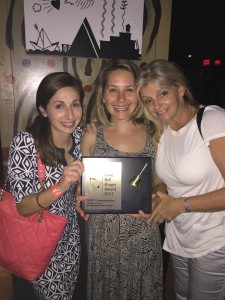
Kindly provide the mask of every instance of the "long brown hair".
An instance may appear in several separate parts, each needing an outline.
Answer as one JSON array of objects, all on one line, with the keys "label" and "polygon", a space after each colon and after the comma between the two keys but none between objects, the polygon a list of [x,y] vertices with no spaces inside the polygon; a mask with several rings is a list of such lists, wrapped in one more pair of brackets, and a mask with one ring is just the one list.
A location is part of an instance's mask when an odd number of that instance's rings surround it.
[{"label": "long brown hair", "polygon": [[44,164],[52,166],[61,163],[62,158],[60,154],[55,146],[53,142],[51,131],[51,125],[48,119],[43,116],[39,108],[42,106],[45,110],[50,100],[59,89],[66,87],[74,87],[80,96],[80,101],[82,105],[84,94],[81,82],[74,77],[70,74],[66,72],[55,72],[49,74],[43,78],[37,90],[36,97],[36,107],[38,114],[32,123],[26,127],[26,131],[32,134],[39,151],[41,159]]}]

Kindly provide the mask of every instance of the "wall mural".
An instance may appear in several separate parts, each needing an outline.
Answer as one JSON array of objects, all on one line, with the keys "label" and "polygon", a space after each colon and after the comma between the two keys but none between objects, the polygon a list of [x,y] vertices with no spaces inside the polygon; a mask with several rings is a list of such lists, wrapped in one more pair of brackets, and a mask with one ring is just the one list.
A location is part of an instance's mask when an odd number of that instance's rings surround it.
[{"label": "wall mural", "polygon": [[[146,7],[142,1],[117,1],[113,0],[108,2],[112,3],[110,12],[111,16],[111,28],[107,31],[102,30],[102,36],[106,32],[110,33],[112,32],[116,33],[116,29],[120,30],[116,24],[112,22],[116,7],[119,15],[122,21],[121,25],[124,29],[127,22],[124,20],[129,20],[133,24],[138,24],[138,28],[137,35],[139,40],[141,40],[140,33],[140,27],[144,31],[147,25],[148,17],[153,15],[155,19],[147,49],[149,51],[158,31],[160,22],[161,12],[160,0],[150,0],[146,2],[151,2],[154,13],[155,14],[147,12]],[[94,0],[84,1],[79,0],[75,1],[43,0],[36,1],[24,0],[24,4],[26,5],[34,11],[39,12],[44,11],[45,15],[49,16],[51,13],[55,15],[56,11],[68,9],[70,10],[75,7],[81,11],[85,11],[95,6],[99,8],[96,3],[101,1]],[[77,59],[73,56],[71,65],[74,75],[83,81],[83,77],[87,77],[92,76],[92,69],[93,61],[91,58],[87,58],[85,65],[83,69],[83,74],[80,74],[77,67]],[[6,27],[6,42],[9,48],[13,50],[14,47],[12,29],[12,21],[15,0],[11,0]],[[14,124],[14,134],[19,130],[19,119],[21,110],[27,94],[28,94],[29,86],[20,94],[16,109]],[[142,17],[135,19],[135,22],[131,20],[131,16],[127,19],[124,17],[127,15],[132,13],[133,9],[137,9],[139,13]],[[106,8],[109,6],[105,0],[101,2],[101,16],[105,16],[106,20]],[[21,62],[25,68],[31,67],[31,63],[32,55],[26,58]],[[54,71],[54,56],[49,58],[47,63],[50,69],[49,72]],[[85,91],[88,95],[92,90],[92,84],[83,82]],[[25,40],[24,18],[23,19],[21,31],[22,32],[21,39],[26,49]],[[68,71],[68,58],[63,55],[63,71]],[[27,122],[31,120],[35,106],[33,105],[30,110],[30,113],[28,117]],[[14,85],[16,79],[13,75],[9,78],[6,79]],[[98,65],[99,70],[103,62],[104,64],[104,58]],[[35,22],[37,29],[30,32],[37,32],[38,30],[37,24]],[[142,5],[144,5],[144,14],[141,9]],[[140,50],[141,48],[141,42],[138,42]],[[103,18],[102,18],[101,22],[104,26]],[[143,28],[140,25],[142,19]],[[92,18],[89,19],[96,19],[91,14]],[[128,5],[129,4],[130,9],[128,12]],[[24,7],[25,13],[27,9]],[[102,29],[105,27],[101,25]],[[133,4],[137,2],[137,5]],[[33,22],[31,22],[33,27]],[[66,31],[71,31],[67,29]],[[81,26],[82,29],[83,24]],[[133,19],[133,12],[132,17]],[[144,22],[143,20],[144,15]]]},{"label": "wall mural", "polygon": [[[51,72],[60,71],[67,71],[82,81],[85,93],[84,104],[84,112],[82,126],[90,113],[91,105],[88,106],[92,93],[96,78],[101,67],[106,62],[105,58],[99,59],[88,57],[79,57],[63,55],[31,55],[26,52],[24,12],[23,2],[12,0],[8,0],[7,20],[5,24],[5,43],[10,54],[11,68],[11,73],[7,72],[2,74],[2,78],[3,90],[6,86],[11,87],[13,98],[9,98],[7,90],[3,98],[1,110],[3,114],[4,135],[2,132],[2,149],[4,162],[7,162],[8,151],[8,147],[12,137],[19,131],[23,130],[31,121],[34,116],[35,108],[35,94],[39,83],[44,76]],[[143,35],[147,43],[144,50],[141,48],[141,44],[139,41],[139,47],[142,51],[142,56],[150,51],[157,35],[159,29],[161,14],[161,5],[160,0],[144,0],[144,11],[142,14],[143,28]],[[33,3],[35,10],[42,10],[36,14],[43,13],[48,16],[54,12],[59,11],[65,7],[72,9],[75,5],[81,11],[92,9],[94,5],[94,1],[74,1],[35,0],[25,0],[29,3]],[[116,24],[107,30],[110,36],[113,30],[116,36],[118,30],[128,30],[126,21],[120,23],[120,29]],[[44,24],[37,24],[37,30],[32,23],[32,31],[37,35],[39,29],[40,32]],[[142,1],[134,1],[115,1],[121,6],[131,2],[143,3]],[[123,20],[128,13],[127,9],[123,17],[124,10],[120,9],[120,19]],[[52,43],[56,42],[46,30],[46,32]],[[101,12],[101,16],[103,13],[103,4],[108,1],[97,1],[102,3]],[[35,37],[30,40],[36,42]],[[138,59],[137,64],[142,63]],[[114,3],[114,0],[108,2]],[[134,40],[138,39],[135,36]],[[146,39],[146,33],[148,34]]]},{"label": "wall mural", "polygon": [[141,59],[143,24],[143,20],[144,0],[135,1],[129,0],[106,0],[102,1],[96,0],[74,0],[68,1],[52,0],[24,0],[25,31],[26,41],[26,51],[30,54],[40,54],[70,56],[94,58],[116,59],[121,58],[136,60]]}]

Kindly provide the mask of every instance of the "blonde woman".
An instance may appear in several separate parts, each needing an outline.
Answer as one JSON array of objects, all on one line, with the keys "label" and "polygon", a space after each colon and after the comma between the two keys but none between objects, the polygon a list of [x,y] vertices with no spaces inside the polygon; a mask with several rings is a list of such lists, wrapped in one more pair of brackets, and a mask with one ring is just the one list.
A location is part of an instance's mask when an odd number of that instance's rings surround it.
[{"label": "blonde woman", "polygon": [[[196,119],[198,111],[200,105],[194,98],[188,81],[181,70],[176,64],[163,60],[156,60],[144,66],[141,72],[136,86],[138,95],[144,104],[146,109],[148,118],[152,120],[158,129],[155,135],[158,145],[156,160],[155,190],[158,190],[156,206],[148,222],[153,225],[166,221],[166,236],[163,248],[171,254],[173,269],[175,290],[177,299],[186,299],[191,300],[202,299],[207,300],[218,299],[224,299],[225,293],[225,185],[225,110],[217,106],[209,106],[205,108],[201,124],[202,136],[200,134]],[[163,132],[160,138],[161,130],[161,123],[163,127]]]},{"label": "blonde woman", "polygon": [[[158,226],[152,227],[147,224],[145,218],[126,216],[122,214],[91,214],[87,221],[88,269],[88,299],[97,300],[122,300],[133,299],[137,300],[144,299],[153,300],[162,299],[162,273],[161,242]],[[94,103],[91,120],[96,123],[96,129],[87,131],[83,138],[82,145],[82,154],[88,156],[115,157],[137,157],[148,156],[152,158],[152,163],[154,167],[155,153],[151,136],[151,127],[143,123],[143,106],[137,99],[135,88],[135,82],[138,72],[138,68],[133,62],[124,60],[109,60],[104,65],[99,74],[94,91]]]}]

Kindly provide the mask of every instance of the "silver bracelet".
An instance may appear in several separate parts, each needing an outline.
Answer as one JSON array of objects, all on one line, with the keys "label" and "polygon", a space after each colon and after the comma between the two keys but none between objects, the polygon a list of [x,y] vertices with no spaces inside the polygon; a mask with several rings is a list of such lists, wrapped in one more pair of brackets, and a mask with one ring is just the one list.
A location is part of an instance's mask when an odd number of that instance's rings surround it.
[{"label": "silver bracelet", "polygon": [[192,211],[189,203],[189,199],[190,198],[186,197],[183,199],[184,203],[185,211],[188,213]]}]

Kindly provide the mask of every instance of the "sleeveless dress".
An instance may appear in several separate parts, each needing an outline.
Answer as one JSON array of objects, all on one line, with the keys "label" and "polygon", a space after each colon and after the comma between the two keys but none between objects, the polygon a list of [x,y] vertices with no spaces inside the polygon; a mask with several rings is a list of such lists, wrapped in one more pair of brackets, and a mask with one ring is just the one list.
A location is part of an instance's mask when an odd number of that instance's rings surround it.
[{"label": "sleeveless dress", "polygon": [[[79,270],[80,258],[80,233],[75,206],[75,185],[72,185],[69,190],[49,206],[48,210],[55,214],[67,217],[68,222],[60,239],[48,267],[41,276],[31,283],[37,299],[42,300],[71,300],[76,283]],[[12,141],[10,146],[8,170],[11,190],[17,203],[25,196],[29,194],[37,193],[41,187],[38,179],[36,158],[37,160],[37,152],[33,138],[30,133],[24,131],[17,134]],[[62,171],[63,165],[54,167],[46,166],[45,183],[47,188],[59,181],[62,175]],[[77,129],[73,134],[73,146],[69,152],[73,156],[74,160],[81,159],[80,148],[80,140],[82,133],[82,129]],[[63,149],[58,149],[62,154]],[[63,164],[66,164],[65,158]]]},{"label": "sleeveless dress", "polygon": [[[88,286],[87,288],[88,300],[135,300],[144,299],[153,300],[162,299],[162,254],[160,234],[158,227],[152,228],[147,224],[145,219],[140,218],[126,217],[121,214],[91,214],[86,225],[88,260]],[[116,150],[109,146],[104,139],[103,130],[103,126],[97,128],[96,142],[94,152],[94,156],[110,157],[121,157],[148,156],[152,157],[152,164],[154,167],[155,155],[154,148],[151,140],[150,127],[147,127],[147,139],[144,151],[136,153],[127,153]]]}]

